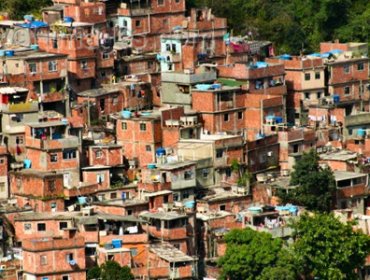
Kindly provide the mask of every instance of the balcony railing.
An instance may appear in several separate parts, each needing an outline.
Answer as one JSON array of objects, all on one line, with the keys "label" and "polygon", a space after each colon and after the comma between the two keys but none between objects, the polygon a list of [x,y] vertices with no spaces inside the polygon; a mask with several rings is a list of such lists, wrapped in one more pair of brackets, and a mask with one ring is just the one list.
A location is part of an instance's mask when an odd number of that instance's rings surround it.
[{"label": "balcony railing", "polygon": [[26,146],[28,147],[32,147],[45,150],[56,149],[61,149],[76,148],[79,146],[80,142],[78,137],[74,136],[68,136],[67,138],[55,139],[49,139],[45,140],[28,137],[26,139]]},{"label": "balcony railing", "polygon": [[2,112],[9,113],[16,113],[29,112],[38,111],[38,102],[34,101],[36,102],[29,102],[13,104],[2,104],[1,108],[2,110]]}]

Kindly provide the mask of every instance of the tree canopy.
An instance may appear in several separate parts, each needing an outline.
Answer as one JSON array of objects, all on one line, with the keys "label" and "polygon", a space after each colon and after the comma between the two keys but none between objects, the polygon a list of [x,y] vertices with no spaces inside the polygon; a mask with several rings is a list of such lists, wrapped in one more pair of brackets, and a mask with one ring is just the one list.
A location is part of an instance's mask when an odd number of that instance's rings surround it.
[{"label": "tree canopy", "polygon": [[331,214],[316,214],[313,216],[303,215],[295,225],[293,225],[295,241],[293,245],[293,250],[300,269],[300,274],[306,276],[306,279],[318,279],[339,280],[343,279],[350,280],[359,278],[355,270],[361,268],[370,252],[370,237],[358,231],[354,231],[351,224],[343,224]]},{"label": "tree canopy", "polygon": [[291,175],[291,180],[290,184],[297,187],[288,191],[289,192],[278,191],[278,195],[281,199],[283,203],[292,203],[307,207],[308,210],[326,212],[330,212],[333,202],[333,193],[335,189],[335,180],[332,171],[328,168],[321,168],[318,162],[319,158],[317,154],[313,149],[309,152],[303,154],[301,159],[295,164],[294,169]]},{"label": "tree canopy", "polygon": [[87,279],[91,279],[112,280],[133,280],[135,276],[131,273],[131,269],[127,266],[121,267],[117,262],[113,261],[107,261],[99,267],[94,267],[89,270],[87,274]]},{"label": "tree canopy", "polygon": [[0,11],[4,11],[9,13],[9,17],[12,19],[23,19],[23,16],[28,14],[32,14],[37,17],[41,17],[41,10],[42,8],[53,4],[51,0],[7,0],[5,1],[0,1]]},{"label": "tree canopy", "polygon": [[260,275],[266,267],[274,266],[277,260],[277,256],[282,247],[282,241],[279,239],[273,239],[270,234],[257,232],[251,229],[246,229],[242,230],[238,229],[234,229],[224,237],[227,244],[227,249],[225,255],[219,260],[219,264],[222,268],[221,279],[228,279],[233,280],[244,279],[248,280],[257,279],[256,276]]},{"label": "tree canopy", "polygon": [[358,279],[358,271],[363,265],[370,252],[370,237],[358,231],[353,230],[352,224],[343,224],[331,214],[315,214],[311,216],[305,215],[291,225],[294,231],[292,244],[284,244],[281,239],[273,239],[270,234],[258,232],[251,229],[233,230],[225,236],[227,247],[225,256],[220,258],[219,262],[222,272],[220,279],[237,280],[241,279],[256,280],[293,280],[300,279],[311,280],[315,279],[338,280],[346,279],[350,280]]},{"label": "tree canopy", "polygon": [[314,0],[310,1],[292,0],[277,0],[273,1],[263,0],[248,1],[242,0],[231,0],[227,1],[219,0],[192,0],[190,4],[193,6],[200,7],[205,5],[211,7],[217,16],[227,17],[230,28],[234,30],[234,34],[243,35],[251,33],[253,39],[265,40],[269,40],[275,43],[280,53],[286,52],[294,54],[298,54],[302,51],[311,52],[319,50],[319,42],[327,41],[338,39],[345,41],[356,41],[369,42],[370,27],[370,2],[365,0]]}]

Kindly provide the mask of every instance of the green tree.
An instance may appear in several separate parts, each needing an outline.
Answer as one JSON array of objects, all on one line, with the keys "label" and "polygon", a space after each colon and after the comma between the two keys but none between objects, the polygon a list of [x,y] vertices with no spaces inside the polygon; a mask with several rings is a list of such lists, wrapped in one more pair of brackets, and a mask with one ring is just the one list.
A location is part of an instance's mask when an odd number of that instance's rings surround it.
[{"label": "green tree", "polygon": [[276,263],[278,254],[282,247],[282,241],[279,239],[273,239],[269,233],[257,232],[248,228],[243,230],[235,229],[229,232],[225,237],[227,247],[225,255],[221,257],[218,264],[222,268],[221,279],[239,280],[240,279],[247,280],[258,279],[257,276],[259,276],[266,267],[274,266]]},{"label": "green tree", "polygon": [[100,267],[96,266],[88,270],[87,275],[87,279],[91,280],[92,279],[96,279],[100,278],[101,272],[101,271]]},{"label": "green tree", "polygon": [[100,270],[101,268],[100,278],[103,280],[133,280],[134,276],[131,272],[130,268],[126,266],[122,267],[116,262],[114,261],[108,261],[101,265]]},{"label": "green tree", "polygon": [[306,279],[320,279],[337,280],[346,279],[346,280],[359,279],[356,270],[363,266],[366,258],[370,252],[370,237],[358,231],[353,230],[352,224],[343,224],[331,214],[317,214],[313,216],[304,215],[293,225],[295,241],[293,245],[293,249],[296,261],[301,275]]},{"label": "green tree", "polygon": [[32,14],[39,18],[41,17],[41,13],[40,10],[44,7],[51,5],[52,5],[52,1],[50,0],[9,0],[5,1],[1,1],[1,2],[5,2],[0,5],[0,9],[9,13],[10,18],[15,19],[23,19],[23,16],[27,14]]},{"label": "green tree", "polygon": [[321,168],[318,162],[319,158],[317,154],[313,149],[309,153],[304,153],[301,159],[297,161],[294,167],[294,171],[292,172],[290,185],[297,187],[287,192],[278,191],[278,195],[283,203],[292,203],[306,207],[310,210],[325,212],[329,212],[331,209],[333,201],[333,195],[335,188],[335,180],[332,171],[328,168]]}]

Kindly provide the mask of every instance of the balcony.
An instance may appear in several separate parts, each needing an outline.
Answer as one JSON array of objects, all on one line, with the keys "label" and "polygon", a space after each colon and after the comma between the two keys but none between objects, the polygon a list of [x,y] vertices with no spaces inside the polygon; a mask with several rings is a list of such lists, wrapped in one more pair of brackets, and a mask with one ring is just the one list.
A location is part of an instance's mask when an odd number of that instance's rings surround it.
[{"label": "balcony", "polygon": [[118,11],[118,15],[121,16],[131,17],[132,16],[138,16],[147,15],[151,14],[152,10],[150,7],[136,8],[129,8],[125,7],[127,8],[119,8]]},{"label": "balcony", "polygon": [[350,198],[358,196],[363,196],[368,194],[368,187],[367,187],[363,184],[359,184],[357,185],[339,188],[337,188],[337,192],[338,198]]},{"label": "balcony", "polygon": [[36,112],[39,110],[38,107],[38,102],[36,101],[32,102],[31,102],[8,104],[2,104],[1,108],[2,112],[7,113],[17,113],[32,112]]},{"label": "balcony", "polygon": [[43,94],[42,98],[42,102],[46,103],[50,102],[63,101],[65,98],[64,92],[52,92],[54,93],[49,93]]},{"label": "balcony", "polygon": [[79,146],[80,142],[78,137],[74,136],[67,136],[69,137],[58,139],[47,139],[45,140],[28,137],[26,139],[26,146],[29,147],[45,150],[62,149],[76,148]]},{"label": "balcony", "polygon": [[153,226],[149,226],[148,229],[149,233],[153,236],[158,238],[162,238],[166,240],[170,240],[185,239],[187,236],[186,228],[174,228],[170,229],[162,228],[164,229],[159,228],[159,229]]}]

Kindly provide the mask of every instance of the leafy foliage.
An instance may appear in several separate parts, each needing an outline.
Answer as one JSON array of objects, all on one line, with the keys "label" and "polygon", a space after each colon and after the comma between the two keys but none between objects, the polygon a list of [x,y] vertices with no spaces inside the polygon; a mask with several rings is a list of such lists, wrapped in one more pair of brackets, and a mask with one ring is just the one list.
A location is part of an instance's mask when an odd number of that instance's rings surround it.
[{"label": "leafy foliage", "polygon": [[333,174],[331,170],[327,168],[321,168],[318,162],[319,158],[317,154],[313,149],[308,153],[304,153],[301,159],[295,164],[291,177],[291,185],[296,186],[296,188],[287,192],[279,191],[278,195],[281,199],[283,203],[292,203],[307,207],[308,210],[312,210],[325,212],[329,212],[332,205],[333,193],[335,189],[335,182]]},{"label": "leafy foliage", "polygon": [[217,0],[192,0],[190,4],[199,7],[206,5],[212,8],[217,16],[228,17],[228,24],[235,34],[246,35],[250,33],[253,39],[269,40],[275,43],[280,53],[286,52],[294,54],[298,54],[302,51],[308,52],[317,51],[319,48],[319,43],[325,41],[334,40],[334,39],[369,42],[370,1],[361,0],[314,0],[310,1],[292,0],[277,0],[273,1],[263,0],[248,1],[240,0],[231,0],[227,1]]},{"label": "leafy foliage", "polygon": [[332,215],[322,214],[317,214],[312,217],[306,215],[302,216],[298,222],[294,226],[296,240],[293,246],[294,253],[300,269],[300,273],[310,279],[314,278],[321,279],[336,280],[345,279],[350,280],[359,278],[355,271],[363,265],[366,257],[370,252],[370,237],[358,231],[354,231],[351,224],[343,224]]},{"label": "leafy foliage", "polygon": [[134,276],[131,272],[130,268],[126,266],[122,267],[116,262],[114,261],[108,261],[102,265],[100,266],[102,267],[94,267],[89,270],[87,274],[87,279],[91,279],[112,280],[133,280]]},{"label": "leafy foliage", "polygon": [[264,268],[272,266],[276,263],[278,254],[282,246],[282,241],[279,239],[273,239],[270,234],[257,232],[251,229],[245,229],[243,230],[235,229],[226,235],[225,240],[227,244],[226,254],[219,260],[219,264],[222,268],[221,279],[228,279],[232,280],[243,279],[249,279],[247,280],[257,279],[256,277],[261,274]]},{"label": "leafy foliage", "polygon": [[1,2],[0,6],[0,10],[8,12],[11,19],[23,19],[23,16],[27,14],[32,14],[39,18],[40,18],[41,12],[40,10],[44,7],[49,6],[47,5],[52,5],[52,1],[50,0],[7,0],[5,1],[0,1]]}]

